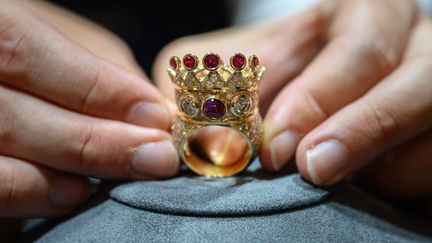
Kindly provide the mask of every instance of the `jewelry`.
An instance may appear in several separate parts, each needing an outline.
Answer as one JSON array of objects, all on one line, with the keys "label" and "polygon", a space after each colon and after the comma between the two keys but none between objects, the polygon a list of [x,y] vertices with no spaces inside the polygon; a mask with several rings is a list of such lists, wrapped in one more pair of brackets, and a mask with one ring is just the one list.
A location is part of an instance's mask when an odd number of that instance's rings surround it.
[{"label": "jewelry", "polygon": [[[174,56],[170,58],[168,73],[172,81],[176,86],[175,94],[178,110],[176,118],[172,127],[173,141],[180,157],[190,169],[200,175],[212,177],[232,176],[244,170],[247,166],[257,155],[260,149],[262,136],[261,117],[258,111],[258,88],[259,82],[266,68],[259,65],[259,60],[254,54],[247,59],[243,54],[237,53],[230,58],[230,65],[223,64],[218,54],[214,53],[208,53],[203,57],[201,66],[197,57],[191,54],[185,55],[182,60]],[[202,158],[189,147],[190,138],[200,130],[209,126],[217,126],[226,127],[242,135],[248,145],[243,154],[236,162],[225,165],[217,164]]]}]

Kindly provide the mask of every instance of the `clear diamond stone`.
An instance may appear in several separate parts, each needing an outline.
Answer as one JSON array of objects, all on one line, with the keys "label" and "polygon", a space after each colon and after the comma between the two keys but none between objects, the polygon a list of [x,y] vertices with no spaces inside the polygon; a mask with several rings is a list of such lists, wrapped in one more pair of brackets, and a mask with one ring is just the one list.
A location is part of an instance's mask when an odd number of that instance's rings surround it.
[{"label": "clear diamond stone", "polygon": [[243,95],[236,99],[235,100],[232,106],[232,110],[235,115],[242,115],[247,112],[248,112],[251,106],[251,100],[247,96]]},{"label": "clear diamond stone", "polygon": [[213,82],[210,80],[206,80],[205,84],[207,88],[213,88]]},{"label": "clear diamond stone", "polygon": [[236,72],[230,77],[229,81],[229,85],[234,88],[242,88],[245,84],[245,80],[243,76],[240,72]]},{"label": "clear diamond stone", "polygon": [[216,72],[210,72],[206,78],[205,80],[205,84],[207,88],[222,88],[224,85],[224,83],[221,76]]},{"label": "clear diamond stone", "polygon": [[185,85],[189,87],[195,86],[199,86],[200,83],[196,76],[191,72],[189,72],[186,77],[185,80]]},{"label": "clear diamond stone", "polygon": [[182,100],[180,105],[183,112],[190,116],[195,116],[197,115],[199,110],[196,103],[190,98],[186,98]]}]

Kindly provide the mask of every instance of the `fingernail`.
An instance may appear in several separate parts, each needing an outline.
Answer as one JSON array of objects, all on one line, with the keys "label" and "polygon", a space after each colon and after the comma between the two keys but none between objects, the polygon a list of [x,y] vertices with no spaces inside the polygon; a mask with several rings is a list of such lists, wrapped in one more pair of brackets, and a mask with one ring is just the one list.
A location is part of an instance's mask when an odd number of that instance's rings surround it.
[{"label": "fingernail", "polygon": [[165,129],[169,126],[168,121],[169,118],[168,109],[161,105],[156,103],[146,102],[139,102],[132,108],[128,118],[129,118],[129,121],[135,124],[147,127]]},{"label": "fingernail", "polygon": [[88,180],[80,178],[69,176],[59,176],[52,182],[50,194],[52,204],[57,207],[64,208],[69,208],[77,206],[87,199],[90,193],[90,188]]},{"label": "fingernail", "polygon": [[348,160],[348,153],[344,145],[339,142],[335,140],[328,140],[317,145],[306,152],[307,169],[310,176],[314,184],[322,185],[326,185],[330,182],[332,183],[337,182],[332,178],[336,175],[343,169],[346,164]]},{"label": "fingernail", "polygon": [[275,170],[278,170],[284,166],[294,154],[296,148],[300,140],[300,136],[296,133],[290,130],[286,130],[273,138],[270,144],[270,152],[272,165]]},{"label": "fingernail", "polygon": [[132,162],[133,169],[139,174],[147,176],[164,177],[168,177],[172,176],[177,172],[179,165],[179,158],[176,150],[173,145],[170,141],[162,141],[156,142],[148,143],[141,145],[135,150],[134,155]]}]

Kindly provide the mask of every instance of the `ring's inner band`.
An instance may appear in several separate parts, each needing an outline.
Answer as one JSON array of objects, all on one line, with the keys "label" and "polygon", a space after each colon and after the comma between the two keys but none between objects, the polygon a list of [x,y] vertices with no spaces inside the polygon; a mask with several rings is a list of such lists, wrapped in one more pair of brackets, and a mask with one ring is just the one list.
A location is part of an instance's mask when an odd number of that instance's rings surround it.
[{"label": "ring's inner band", "polygon": [[241,133],[228,127],[214,126],[208,126],[192,132],[188,139],[185,139],[184,142],[181,146],[181,155],[183,159],[187,164],[190,169],[201,175],[212,177],[230,176],[236,174],[244,169],[248,164],[253,156],[252,146],[247,138]]}]

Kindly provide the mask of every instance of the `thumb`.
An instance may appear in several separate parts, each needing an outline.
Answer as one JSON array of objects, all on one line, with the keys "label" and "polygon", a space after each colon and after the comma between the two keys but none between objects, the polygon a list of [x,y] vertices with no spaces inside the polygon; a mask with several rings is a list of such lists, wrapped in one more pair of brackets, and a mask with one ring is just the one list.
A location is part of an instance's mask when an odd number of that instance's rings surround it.
[{"label": "thumb", "polygon": [[296,154],[298,168],[305,177],[316,184],[325,185],[334,183],[357,170],[378,156],[399,145],[430,129],[432,122],[432,86],[430,85],[431,67],[428,57],[432,55],[432,47],[424,45],[431,37],[431,31],[432,25],[428,22],[423,22],[416,29],[408,46],[403,63],[393,72],[370,90],[364,96],[340,110],[311,132],[301,141]]}]

